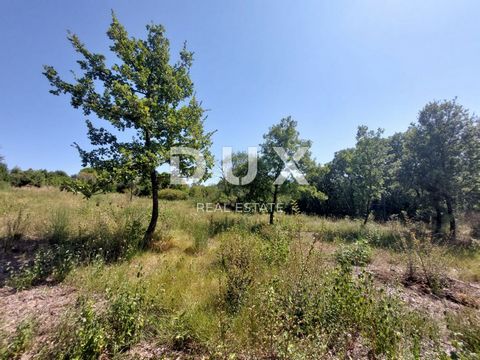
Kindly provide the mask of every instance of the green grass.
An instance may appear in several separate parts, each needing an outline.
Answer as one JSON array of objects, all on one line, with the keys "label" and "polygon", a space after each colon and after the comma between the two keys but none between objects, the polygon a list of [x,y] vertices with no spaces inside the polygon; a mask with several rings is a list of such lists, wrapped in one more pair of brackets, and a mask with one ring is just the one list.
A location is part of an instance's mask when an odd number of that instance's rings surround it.
[{"label": "green grass", "polygon": [[[197,213],[190,201],[161,202],[161,216],[152,250],[138,251],[136,245],[148,220],[150,200],[136,197],[130,203],[128,195],[112,194],[96,196],[88,201],[76,196],[50,189],[10,189],[0,192],[0,212],[2,216],[1,236],[8,237],[7,219],[13,219],[20,212],[29,216],[20,238],[44,243],[47,250],[38,253],[35,262],[11,279],[21,289],[51,278],[77,289],[82,300],[71,308],[53,335],[53,346],[43,349],[43,358],[95,358],[101,355],[115,356],[123,354],[140,340],[176,351],[203,355],[215,358],[307,358],[327,356],[342,358],[352,356],[352,349],[362,349],[371,356],[390,358],[419,358],[428,349],[439,356],[441,351],[436,339],[438,331],[437,321],[409,308],[399,299],[378,287],[366,271],[352,271],[351,265],[366,265],[376,253],[375,247],[381,248],[378,252],[401,261],[406,255],[398,250],[412,231],[395,222],[384,224],[371,223],[366,226],[355,220],[331,220],[300,215],[294,216],[279,215],[276,226],[267,226],[267,215],[249,215],[214,213]],[[478,268],[467,268],[462,261],[473,265],[479,256],[473,252],[453,253],[448,250],[438,254],[437,262],[449,256],[462,275],[470,279],[480,272]],[[313,239],[326,242],[338,248],[335,257],[339,265],[317,249]],[[66,250],[71,251],[71,258],[67,257]]]}]

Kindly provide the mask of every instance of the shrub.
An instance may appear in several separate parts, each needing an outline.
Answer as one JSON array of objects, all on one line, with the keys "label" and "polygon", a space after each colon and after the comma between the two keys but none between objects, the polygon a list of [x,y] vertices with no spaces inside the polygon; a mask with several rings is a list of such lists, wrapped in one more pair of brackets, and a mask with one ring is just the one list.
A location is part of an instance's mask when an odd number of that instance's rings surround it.
[{"label": "shrub", "polygon": [[114,353],[126,350],[132,345],[138,341],[141,331],[145,324],[145,320],[143,314],[145,302],[144,290],[137,288],[133,290],[124,289],[116,293],[109,293],[109,300],[110,304],[106,316],[106,321],[108,325],[108,331],[111,336],[113,341],[108,342],[112,348],[110,352]]},{"label": "shrub", "polygon": [[360,240],[352,244],[343,245],[336,251],[334,255],[336,260],[342,267],[359,266],[364,266],[371,262],[372,255],[372,251],[367,241],[363,240]]},{"label": "shrub", "polygon": [[10,276],[7,280],[8,285],[18,290],[26,289],[45,282],[49,280],[53,282],[61,282],[73,268],[78,259],[71,250],[62,246],[55,246],[47,249],[40,249],[35,255],[33,260],[30,264],[26,264],[16,271],[10,271]]},{"label": "shrub", "polygon": [[276,225],[272,226],[268,225],[263,225],[255,229],[255,232],[259,234],[263,240],[262,245],[262,256],[268,265],[279,265],[285,263],[288,257],[290,250],[290,246],[293,235],[290,231],[286,230],[280,226]]},{"label": "shrub", "polygon": [[1,343],[0,352],[0,360],[6,360],[19,359],[28,347],[33,337],[35,324],[31,319],[25,319],[19,323],[15,330],[14,334],[8,340],[8,344]]},{"label": "shrub", "polygon": [[55,343],[55,347],[49,351],[53,352],[48,357],[60,359],[98,359],[101,355],[105,353],[107,345],[107,334],[103,325],[102,320],[97,314],[95,310],[92,302],[84,298],[80,298],[77,305],[77,312],[73,315],[73,319],[69,319],[69,323],[60,328]]},{"label": "shrub", "polygon": [[164,200],[170,201],[181,200],[185,200],[188,198],[188,194],[183,191],[175,189],[163,189],[158,192],[159,199]]},{"label": "shrub", "polygon": [[306,256],[299,253],[293,252],[284,266],[268,280],[255,286],[255,291],[250,291],[247,300],[241,309],[234,327],[234,332],[228,339],[239,349],[245,348],[256,349],[256,353],[246,357],[287,358],[328,358],[333,354],[335,358],[355,358],[359,356],[358,350],[370,358],[409,358],[413,355],[419,357],[421,347],[424,341],[435,338],[437,330],[434,324],[428,319],[406,309],[401,301],[374,286],[372,276],[364,271],[357,275],[341,267],[330,269],[323,265],[321,255],[315,253]]},{"label": "shrub", "polygon": [[133,208],[113,215],[106,219],[100,218],[96,223],[90,224],[90,228],[80,228],[77,234],[69,234],[68,219],[64,213],[54,213],[47,233],[52,245],[48,248],[38,250],[33,260],[15,271],[11,271],[10,277],[7,282],[11,286],[17,289],[25,289],[48,281],[61,282],[73,268],[75,264],[85,264],[101,259],[108,262],[130,259],[138,250],[144,234],[143,213],[137,213]]},{"label": "shrub", "polygon": [[256,271],[258,270],[259,262],[258,239],[254,236],[236,228],[226,234],[220,248],[220,256],[221,268],[225,275],[225,285],[224,300],[227,310],[233,313],[237,312],[240,307],[244,302],[247,292],[254,280]]},{"label": "shrub", "polygon": [[444,289],[448,284],[446,271],[448,258],[447,253],[448,249],[433,244],[428,240],[419,241],[413,233],[411,236],[412,240],[409,244],[404,243],[405,254],[407,267],[405,273],[405,282],[407,285],[411,283],[424,283],[435,295],[442,295]]},{"label": "shrub", "polygon": [[95,307],[91,300],[81,297],[77,302],[77,309],[64,319],[63,323],[58,327],[53,349],[46,349],[46,358],[71,359],[97,359],[103,356],[119,354],[128,349],[138,341],[142,329],[145,323],[144,312],[145,300],[143,288],[134,287],[134,290],[118,289],[116,293],[107,292],[107,308],[103,310]]}]

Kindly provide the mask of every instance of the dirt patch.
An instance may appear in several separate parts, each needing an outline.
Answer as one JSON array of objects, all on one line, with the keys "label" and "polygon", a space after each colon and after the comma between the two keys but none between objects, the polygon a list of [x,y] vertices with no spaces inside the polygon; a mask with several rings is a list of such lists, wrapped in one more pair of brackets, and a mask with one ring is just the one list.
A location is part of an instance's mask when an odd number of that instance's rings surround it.
[{"label": "dirt patch", "polygon": [[[75,289],[65,286],[40,286],[27,290],[16,292],[8,288],[4,288],[0,289],[0,307],[2,310],[0,316],[0,325],[1,331],[7,334],[11,334],[15,332],[16,327],[24,320],[31,320],[35,322],[35,346],[39,345],[43,345],[48,336],[60,321],[66,309],[69,305],[74,303],[77,295]],[[28,354],[24,354],[23,358],[29,358]]]}]

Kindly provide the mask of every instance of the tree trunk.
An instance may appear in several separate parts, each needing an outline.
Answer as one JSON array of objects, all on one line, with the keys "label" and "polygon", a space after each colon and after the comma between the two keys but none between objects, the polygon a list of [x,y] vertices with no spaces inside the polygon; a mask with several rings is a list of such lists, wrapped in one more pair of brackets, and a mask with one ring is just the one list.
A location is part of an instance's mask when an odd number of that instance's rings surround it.
[{"label": "tree trunk", "polygon": [[151,244],[156,227],[159,213],[158,190],[158,180],[157,173],[154,168],[151,172],[152,198],[152,208],[151,219],[148,227],[144,236],[143,243],[143,247],[146,248]]},{"label": "tree trunk", "polygon": [[364,225],[366,225],[367,224],[370,213],[370,210],[371,202],[369,199],[366,206],[366,212],[364,220]]},{"label": "tree trunk", "polygon": [[273,204],[271,208],[270,214],[270,218],[269,223],[272,225],[274,222],[274,214],[276,210],[277,205],[277,201],[278,189],[279,185],[274,185]]},{"label": "tree trunk", "polygon": [[438,237],[441,235],[442,229],[442,214],[440,205],[437,203],[435,206],[436,215],[435,220],[435,224],[434,237]]},{"label": "tree trunk", "polygon": [[452,240],[454,241],[456,237],[456,222],[453,207],[452,201],[451,201],[450,197],[447,197],[446,199],[447,211],[449,217],[450,225],[450,240]]}]

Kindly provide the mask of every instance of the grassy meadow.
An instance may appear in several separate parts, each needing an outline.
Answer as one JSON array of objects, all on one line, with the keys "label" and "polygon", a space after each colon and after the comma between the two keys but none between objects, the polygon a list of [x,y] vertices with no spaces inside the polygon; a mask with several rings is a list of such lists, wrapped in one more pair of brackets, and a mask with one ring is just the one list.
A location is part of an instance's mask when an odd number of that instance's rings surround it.
[{"label": "grassy meadow", "polygon": [[[479,294],[480,290],[480,255],[474,244],[456,249],[431,244],[427,227],[420,224],[395,222],[363,224],[356,220],[336,220],[300,215],[280,215],[275,226],[269,226],[267,214],[197,213],[194,200],[164,201],[160,204],[161,214],[153,245],[147,250],[137,250],[149,218],[150,200],[121,194],[96,195],[90,200],[54,189],[7,188],[0,191],[1,292],[6,310],[0,317],[1,339],[0,358],[78,359],[117,358],[202,359],[258,359],[379,358],[394,359],[437,358],[474,359],[480,356]],[[9,313],[7,303],[21,300],[25,309],[20,315]],[[41,306],[31,307],[28,299],[34,298]],[[465,224],[461,232],[468,237],[469,229]],[[38,324],[46,316],[49,326]],[[66,298],[55,295],[60,289]],[[55,316],[48,315],[51,308],[55,309]]]}]

